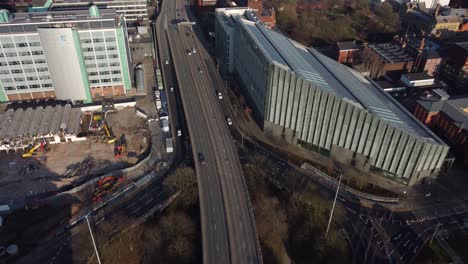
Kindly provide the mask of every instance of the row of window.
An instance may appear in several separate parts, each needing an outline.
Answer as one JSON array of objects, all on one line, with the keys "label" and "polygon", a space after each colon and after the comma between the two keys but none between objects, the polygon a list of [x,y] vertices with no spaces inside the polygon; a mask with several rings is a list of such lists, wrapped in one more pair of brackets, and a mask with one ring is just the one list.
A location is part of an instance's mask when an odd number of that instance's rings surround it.
[{"label": "row of window", "polygon": [[102,71],[98,73],[99,72],[90,72],[89,75],[92,76],[97,76],[98,74],[101,75],[118,74],[122,73],[120,71],[120,70],[116,70],[112,71]]},{"label": "row of window", "polygon": [[0,57],[6,57],[8,58],[20,56],[40,55],[43,55],[43,51],[34,51],[30,52],[12,52],[0,53]]},{"label": "row of window", "polygon": [[[16,47],[18,48],[25,47],[30,47],[41,46],[41,43],[39,42],[29,42],[31,43],[26,42],[22,42],[20,43],[16,43]],[[1,45],[4,49],[9,48],[14,48],[15,46],[15,44],[13,43],[5,43]]]},{"label": "row of window", "polygon": [[81,43],[87,43],[85,44],[94,43],[102,43],[106,42],[106,43],[110,42],[114,42],[117,40],[113,37],[109,37],[107,38],[103,38],[87,39],[83,39],[82,38]]},{"label": "row of window", "polygon": [[[8,62],[0,62],[0,66],[9,66],[21,65],[28,65],[33,64],[33,62],[32,60],[26,60],[22,61],[11,61],[7,63]],[[42,64],[46,63],[46,60],[44,59],[36,59],[38,60],[34,60],[34,63],[38,64]]]},{"label": "row of window", "polygon": [[84,52],[101,51],[106,51],[104,50],[112,51],[117,49],[116,46],[107,46],[107,50],[105,47],[86,48],[82,50],[84,50]]},{"label": "row of window", "polygon": [[115,59],[119,57],[118,56],[117,54],[109,54],[108,56],[104,55],[90,56],[86,56],[85,55],[84,60],[103,60],[107,58],[111,59]]},{"label": "row of window", "polygon": [[[16,87],[16,88],[13,86],[5,86],[4,89],[8,91],[19,90],[29,89],[27,88],[34,89],[41,88],[41,85],[37,84],[33,84],[31,85],[21,85]],[[42,88],[51,88],[52,86],[52,84],[50,83],[45,83],[47,84],[42,84]]]},{"label": "row of window", "polygon": [[94,80],[90,80],[90,83],[92,84],[105,83],[116,82],[120,82],[123,80],[120,78],[115,78],[109,79],[111,78],[104,78],[106,79]]}]

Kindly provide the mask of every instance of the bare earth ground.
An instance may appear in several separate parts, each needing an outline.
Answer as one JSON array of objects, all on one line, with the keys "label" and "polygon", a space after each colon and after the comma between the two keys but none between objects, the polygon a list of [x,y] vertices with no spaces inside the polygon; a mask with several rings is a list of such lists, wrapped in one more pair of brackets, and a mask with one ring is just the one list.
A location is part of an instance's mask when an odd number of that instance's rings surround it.
[{"label": "bare earth ground", "polygon": [[[33,158],[22,158],[20,152],[7,154],[3,153],[0,154],[0,204],[13,199],[17,199],[44,192],[51,191],[68,184],[85,176],[91,174],[99,175],[111,170],[129,166],[137,162],[136,156],[146,149],[148,145],[148,130],[147,132],[145,121],[135,115],[135,111],[133,108],[116,111],[118,112],[108,114],[108,123],[117,138],[119,138],[123,132],[126,137],[128,145],[128,153],[131,153],[133,157],[124,157],[116,159],[113,152],[114,144],[109,144],[103,143],[91,137],[87,140],[82,142],[72,143],[52,144],[49,152],[44,153],[47,157],[47,164],[42,166]],[[76,166],[88,157],[94,158],[93,164],[82,173],[72,177],[64,177],[63,174],[71,167]],[[24,170],[31,165],[37,169],[25,172]],[[36,157],[39,157],[43,155],[42,151],[38,151]]]}]

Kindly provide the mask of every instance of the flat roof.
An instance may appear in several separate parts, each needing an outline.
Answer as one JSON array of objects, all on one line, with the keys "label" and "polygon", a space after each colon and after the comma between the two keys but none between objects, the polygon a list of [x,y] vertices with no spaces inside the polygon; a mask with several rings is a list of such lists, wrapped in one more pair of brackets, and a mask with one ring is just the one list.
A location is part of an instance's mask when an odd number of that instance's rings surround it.
[{"label": "flat roof", "polygon": [[77,134],[79,131],[81,112],[80,108],[72,108],[70,104],[66,104],[65,106],[60,105],[54,106],[48,106],[44,107],[40,106],[33,108],[34,107],[20,108],[15,110],[10,109],[0,114],[0,140],[5,141],[12,140],[16,138],[27,137],[31,137],[49,134],[50,133],[54,134],[58,132],[62,129],[69,134]]},{"label": "flat roof", "polygon": [[407,79],[411,81],[431,80],[432,80],[436,79],[435,78],[431,76],[424,72],[420,72],[422,73],[412,73],[402,74],[402,78],[403,76]]},{"label": "flat roof", "polygon": [[368,45],[368,47],[378,54],[388,63],[393,63],[404,62],[413,61],[414,59],[398,46],[390,43],[385,43],[381,44],[372,44]]},{"label": "flat roof", "polygon": [[54,23],[75,22],[87,22],[107,20],[116,20],[116,11],[113,9],[99,9],[100,17],[91,17],[88,9],[84,10],[57,11],[38,12],[18,13],[11,14],[12,19],[8,22],[4,23],[0,23],[0,27],[3,26],[15,25],[24,24],[50,24]]},{"label": "flat roof", "polygon": [[339,97],[348,99],[357,106],[363,108],[384,120],[393,126],[406,131],[412,134],[420,136],[432,141],[443,142],[438,138],[389,95],[378,87],[374,82],[366,78],[361,74],[329,58],[312,48],[305,47],[301,44],[290,39],[280,33],[273,30],[269,29],[260,23],[257,23],[240,18],[239,21],[256,43],[265,56],[273,63],[274,62],[296,73],[309,82],[338,96]]}]

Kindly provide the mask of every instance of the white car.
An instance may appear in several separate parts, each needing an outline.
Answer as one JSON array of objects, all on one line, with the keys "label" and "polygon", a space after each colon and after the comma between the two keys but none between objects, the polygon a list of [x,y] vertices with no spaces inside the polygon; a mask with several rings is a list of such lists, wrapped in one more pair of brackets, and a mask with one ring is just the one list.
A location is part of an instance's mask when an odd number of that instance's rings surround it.
[{"label": "white car", "polygon": [[192,55],[192,54],[189,50],[187,54],[190,56]]},{"label": "white car", "polygon": [[229,126],[233,125],[232,124],[232,121],[228,116],[226,119]]},{"label": "white car", "polygon": [[178,137],[182,136],[182,133],[180,129],[178,130],[177,131],[177,135]]},{"label": "white car", "polygon": [[223,99],[223,97],[221,93],[222,92],[217,92],[218,98],[218,99],[222,100],[220,99]]},{"label": "white car", "polygon": [[169,63],[169,61],[167,60],[165,60],[165,64],[168,65]]},{"label": "white car", "polygon": [[171,93],[172,92],[174,92],[174,87],[172,85],[170,88]]},{"label": "white car", "polygon": [[196,53],[196,49],[194,48],[192,48],[192,53]]}]

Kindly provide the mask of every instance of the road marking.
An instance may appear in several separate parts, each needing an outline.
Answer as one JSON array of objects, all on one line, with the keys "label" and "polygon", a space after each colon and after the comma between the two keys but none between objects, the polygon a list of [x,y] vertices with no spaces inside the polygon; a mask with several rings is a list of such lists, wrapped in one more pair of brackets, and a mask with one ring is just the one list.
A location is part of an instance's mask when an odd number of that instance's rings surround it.
[{"label": "road marking", "polygon": [[216,230],[216,222],[214,225],[214,230]]}]

